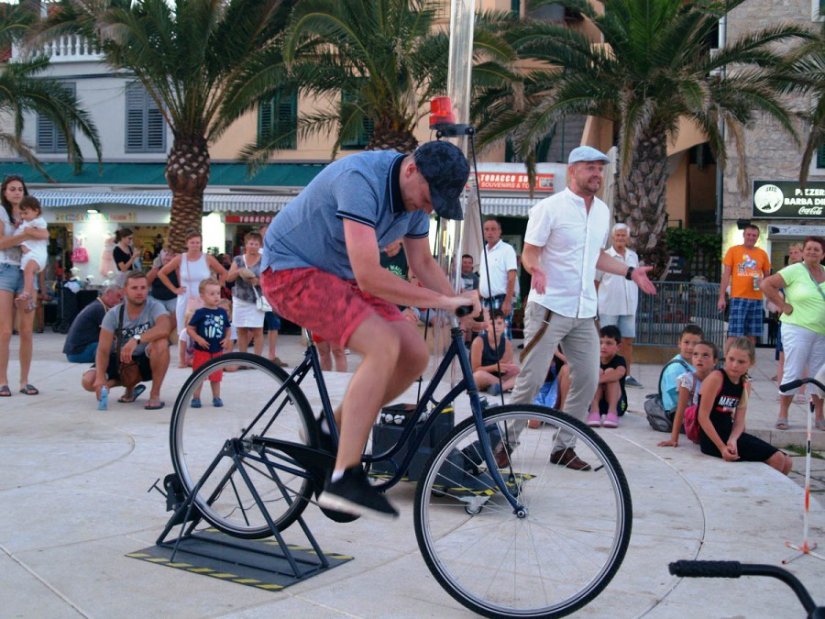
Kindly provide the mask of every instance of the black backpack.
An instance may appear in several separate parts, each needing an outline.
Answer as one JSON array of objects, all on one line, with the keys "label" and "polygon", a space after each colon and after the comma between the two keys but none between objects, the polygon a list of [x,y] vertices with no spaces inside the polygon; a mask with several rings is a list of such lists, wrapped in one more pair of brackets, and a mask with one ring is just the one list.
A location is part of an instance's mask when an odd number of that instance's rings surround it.
[{"label": "black backpack", "polygon": [[655,431],[670,433],[673,427],[673,421],[675,410],[667,411],[664,409],[661,391],[661,383],[664,373],[670,365],[677,363],[682,365],[686,371],[690,371],[688,364],[681,358],[670,360],[662,369],[657,384],[657,393],[648,394],[644,403],[644,409],[649,424]]}]

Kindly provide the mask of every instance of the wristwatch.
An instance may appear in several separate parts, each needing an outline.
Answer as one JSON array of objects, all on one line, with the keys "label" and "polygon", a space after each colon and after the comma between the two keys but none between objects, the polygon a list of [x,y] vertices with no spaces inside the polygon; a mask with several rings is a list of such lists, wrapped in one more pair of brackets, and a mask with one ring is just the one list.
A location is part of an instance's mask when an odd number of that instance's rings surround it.
[{"label": "wristwatch", "polygon": [[632,275],[635,269],[635,267],[628,267],[625,277],[626,280],[632,280]]},{"label": "wristwatch", "polygon": [[136,334],[132,336],[132,340],[133,339],[139,344],[141,341],[141,336],[140,334]]}]

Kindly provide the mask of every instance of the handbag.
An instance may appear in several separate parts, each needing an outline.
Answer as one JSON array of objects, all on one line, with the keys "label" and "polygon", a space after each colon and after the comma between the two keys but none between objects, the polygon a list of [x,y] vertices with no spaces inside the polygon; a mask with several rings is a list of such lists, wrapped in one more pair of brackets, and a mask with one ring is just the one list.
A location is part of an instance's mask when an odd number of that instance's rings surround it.
[{"label": "handbag", "polygon": [[272,307],[268,301],[265,296],[264,296],[258,292],[257,287],[252,287],[256,297],[256,306],[258,310],[265,313],[274,311]]},{"label": "handbag", "polygon": [[[256,307],[258,311],[266,313],[269,312],[273,312],[273,308],[268,301],[265,296],[258,291],[258,285],[251,287],[255,295],[256,299]],[[243,256],[244,266],[249,269],[245,256]]]},{"label": "handbag", "polygon": [[129,390],[141,382],[142,378],[141,372],[138,363],[133,360],[126,362],[122,362],[120,354],[122,345],[123,331],[123,322],[125,310],[125,303],[120,305],[116,350],[115,352],[118,364],[118,373],[120,384]]}]

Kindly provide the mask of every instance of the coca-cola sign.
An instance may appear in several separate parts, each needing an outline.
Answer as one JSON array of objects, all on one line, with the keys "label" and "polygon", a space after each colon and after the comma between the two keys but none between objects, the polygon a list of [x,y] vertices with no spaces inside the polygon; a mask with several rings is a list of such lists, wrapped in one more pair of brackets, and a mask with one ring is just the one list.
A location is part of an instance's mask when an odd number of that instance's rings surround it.
[{"label": "coca-cola sign", "polygon": [[825,182],[807,182],[804,187],[798,182],[792,181],[772,181],[758,180],[753,182],[752,205],[752,218],[787,219],[802,219],[821,218],[825,213]]}]

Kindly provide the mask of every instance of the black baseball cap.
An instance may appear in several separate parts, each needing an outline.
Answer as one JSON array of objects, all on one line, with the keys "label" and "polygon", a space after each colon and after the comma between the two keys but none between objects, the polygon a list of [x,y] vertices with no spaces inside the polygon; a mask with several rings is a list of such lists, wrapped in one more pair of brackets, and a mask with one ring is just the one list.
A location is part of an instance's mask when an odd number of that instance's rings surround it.
[{"label": "black baseball cap", "polygon": [[460,149],[451,143],[443,141],[432,141],[420,145],[414,152],[414,159],[416,167],[429,184],[432,205],[435,212],[441,217],[452,220],[463,220],[463,212],[459,198],[467,182],[469,174],[469,166],[466,158]]}]

